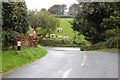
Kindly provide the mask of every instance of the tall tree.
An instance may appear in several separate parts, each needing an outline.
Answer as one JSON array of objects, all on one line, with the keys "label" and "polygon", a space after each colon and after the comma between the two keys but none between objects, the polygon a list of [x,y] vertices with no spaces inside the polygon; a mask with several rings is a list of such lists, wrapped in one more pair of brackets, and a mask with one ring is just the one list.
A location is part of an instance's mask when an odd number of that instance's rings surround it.
[{"label": "tall tree", "polygon": [[2,73],[2,12],[1,14],[2,10],[2,3],[0,1],[0,39],[1,37],[0,42],[0,73]]},{"label": "tall tree", "polygon": [[46,11],[42,11],[38,12],[37,10],[37,12],[33,11],[30,11],[28,12],[30,16],[29,17],[29,23],[33,23],[30,25],[36,27],[37,32],[41,34],[42,34],[40,38],[40,42],[42,40],[45,35],[50,33],[54,31],[54,29],[55,31],[58,26],[59,28],[59,20],[54,16],[50,14]]},{"label": "tall tree", "polygon": [[114,9],[111,5],[111,3],[101,3],[96,2],[92,3],[81,3],[80,2],[79,7],[80,5],[79,10],[76,17],[75,18],[72,24],[74,26],[72,27],[75,31],[76,30],[80,32],[85,36],[86,36],[86,39],[94,43],[101,41],[102,41],[106,40],[104,39],[105,37],[101,35],[106,29],[103,27],[101,27],[101,24],[104,18],[109,18],[110,16],[114,11]]},{"label": "tall tree", "polygon": [[27,19],[27,13],[26,8],[27,10],[25,3],[23,2],[8,2],[10,3],[3,2],[3,30],[11,30],[21,33],[25,33],[27,30],[28,25],[27,21],[28,17]]},{"label": "tall tree", "polygon": [[18,34],[25,34],[27,32],[28,26],[27,9],[25,3],[26,2],[2,2],[2,7],[3,7],[2,11],[3,21],[3,27],[2,25],[3,32],[2,37],[3,35],[3,45],[4,45],[8,46],[9,44],[14,45],[15,42],[16,44],[16,39]]},{"label": "tall tree", "polygon": [[30,26],[34,26],[36,28],[37,27],[38,17],[36,16],[37,10],[29,10],[28,13],[28,22]]},{"label": "tall tree", "polygon": [[45,35],[48,34],[49,34],[56,30],[57,27],[59,27],[59,21],[56,17],[52,15],[47,12],[39,12],[35,14],[38,16],[39,20],[37,26],[38,24],[38,29],[42,35],[41,39],[39,40],[42,40]]}]

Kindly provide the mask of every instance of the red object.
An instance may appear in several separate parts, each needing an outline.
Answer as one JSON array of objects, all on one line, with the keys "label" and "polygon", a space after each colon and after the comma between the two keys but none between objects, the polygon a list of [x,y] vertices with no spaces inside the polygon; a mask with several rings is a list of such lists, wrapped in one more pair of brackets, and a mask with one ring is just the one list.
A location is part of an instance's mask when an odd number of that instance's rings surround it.
[{"label": "red object", "polygon": [[32,29],[33,33],[35,30],[33,27]]},{"label": "red object", "polygon": [[19,35],[17,41],[21,41],[21,37]]}]

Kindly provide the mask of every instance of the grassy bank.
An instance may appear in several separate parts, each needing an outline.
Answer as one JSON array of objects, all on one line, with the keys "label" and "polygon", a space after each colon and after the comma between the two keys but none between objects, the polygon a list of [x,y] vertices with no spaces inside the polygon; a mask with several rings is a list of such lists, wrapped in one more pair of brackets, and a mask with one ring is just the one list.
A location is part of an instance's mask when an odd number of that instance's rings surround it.
[{"label": "grassy bank", "polygon": [[32,62],[35,61],[35,60],[40,58],[46,55],[47,51],[42,47],[40,45],[36,47],[31,47],[23,48],[21,51],[21,52],[20,56],[18,56],[16,51],[3,51],[2,54],[2,73],[3,73],[7,72],[11,70],[19,67]]},{"label": "grassy bank", "polygon": [[118,53],[118,49],[116,48],[105,48],[107,49],[103,49],[93,50],[96,51],[101,51],[110,52],[115,53],[113,52]]},{"label": "grassy bank", "polygon": [[0,76],[2,72],[2,54],[0,50]]}]

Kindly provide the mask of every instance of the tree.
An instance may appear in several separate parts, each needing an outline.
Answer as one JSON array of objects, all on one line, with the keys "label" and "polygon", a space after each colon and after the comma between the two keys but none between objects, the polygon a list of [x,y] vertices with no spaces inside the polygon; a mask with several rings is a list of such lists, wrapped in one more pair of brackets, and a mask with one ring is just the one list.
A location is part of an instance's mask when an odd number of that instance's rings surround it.
[{"label": "tree", "polygon": [[58,26],[59,28],[59,20],[52,15],[48,14],[50,13],[44,12],[39,12],[35,15],[38,15],[39,19],[39,23],[38,26],[40,30],[43,35],[40,40],[42,40],[45,35],[54,31],[54,29],[55,31]]},{"label": "tree", "polygon": [[67,10],[67,5],[66,4],[62,4],[60,7],[61,11],[61,15],[64,15],[66,8]]},{"label": "tree", "polygon": [[21,33],[25,33],[26,32],[28,28],[26,27],[28,27],[27,20],[27,13],[26,8],[27,10],[25,3],[23,2],[8,2],[10,3],[3,2],[3,29],[8,31],[9,30],[17,31],[17,32]]},{"label": "tree", "polygon": [[9,47],[9,45],[12,45],[13,48],[15,44],[17,40],[16,40],[18,35],[21,35],[26,33],[28,29],[27,14],[25,2],[2,2],[2,9],[3,7],[2,11],[3,21],[2,31],[3,29],[2,40],[3,38],[2,42],[4,46],[5,44],[5,47]]},{"label": "tree", "polygon": [[70,15],[74,17],[75,17],[78,11],[79,4],[78,6],[78,4],[74,4],[69,7],[68,15]]},{"label": "tree", "polygon": [[36,16],[37,10],[29,10],[28,13],[28,22],[30,26],[34,26],[35,28],[39,25],[37,25],[38,21],[38,17]]},{"label": "tree", "polygon": [[[2,49],[2,12],[1,14],[2,10],[2,3],[0,1],[0,39],[1,37],[0,42],[0,51]],[[2,52],[0,52],[0,53],[1,53]]]},{"label": "tree", "polygon": [[30,12],[29,13],[29,14],[32,13],[31,17],[30,15],[29,18],[30,16],[29,21],[30,23],[34,23],[35,24],[31,26],[35,26],[38,33],[42,34],[41,39],[40,37],[40,42],[42,40],[45,35],[50,33],[54,31],[54,29],[55,31],[58,26],[59,28],[59,20],[54,16],[50,14],[46,11],[35,12],[34,11]]},{"label": "tree", "polygon": [[41,11],[47,11],[46,8],[42,8]]},{"label": "tree", "polygon": [[54,5],[48,9],[48,12],[52,14],[63,15],[64,14],[66,9],[67,9],[67,5],[65,4],[61,4],[63,5]]},{"label": "tree", "polygon": [[116,2],[118,3],[112,3],[111,6],[112,6],[114,10],[113,14],[111,14],[109,18],[104,18],[102,24],[101,22],[101,27],[103,27],[107,30],[105,31],[104,31],[102,35],[106,37],[105,38],[106,42],[105,40],[106,45],[108,45],[110,47],[116,47],[117,45],[117,43],[120,39],[120,4],[119,6],[120,2]]},{"label": "tree", "polygon": [[96,43],[101,41],[105,41],[105,36],[100,35],[105,31],[107,30],[103,27],[101,27],[101,24],[104,18],[109,18],[110,16],[114,11],[114,8],[110,5],[113,3],[101,3],[95,2],[93,3],[80,3],[79,5],[78,12],[72,24],[73,26],[72,25],[73,30],[76,30],[80,32],[85,36],[87,37],[85,38],[93,43]]}]

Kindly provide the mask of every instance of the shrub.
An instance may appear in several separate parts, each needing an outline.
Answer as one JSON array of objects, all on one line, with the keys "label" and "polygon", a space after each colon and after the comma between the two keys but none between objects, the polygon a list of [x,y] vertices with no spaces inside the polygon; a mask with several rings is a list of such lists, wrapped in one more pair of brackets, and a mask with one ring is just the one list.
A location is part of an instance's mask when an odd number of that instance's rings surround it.
[{"label": "shrub", "polygon": [[101,42],[94,44],[90,46],[90,50],[92,50],[103,49],[107,47],[104,42]]},{"label": "shrub", "polygon": [[60,18],[72,18],[72,16],[62,15],[58,15],[55,17]]},{"label": "shrub", "polygon": [[72,43],[72,40],[68,40],[60,39],[61,40],[53,39],[46,39],[48,40],[43,40],[39,43],[42,45],[47,46],[54,46],[67,47],[79,47],[79,45],[75,44]]},{"label": "shrub", "polygon": [[117,47],[117,43],[119,39],[120,41],[120,36],[116,36],[118,37],[114,36],[109,38],[105,41],[105,45],[106,44],[108,48],[116,48]]}]

